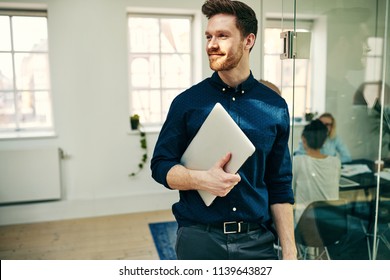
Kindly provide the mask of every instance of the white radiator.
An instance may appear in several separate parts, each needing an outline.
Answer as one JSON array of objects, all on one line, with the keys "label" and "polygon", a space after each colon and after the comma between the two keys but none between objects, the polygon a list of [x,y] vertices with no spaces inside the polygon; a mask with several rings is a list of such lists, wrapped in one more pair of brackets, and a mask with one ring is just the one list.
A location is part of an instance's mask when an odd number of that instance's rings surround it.
[{"label": "white radiator", "polygon": [[61,152],[58,148],[41,148],[43,149],[23,150],[0,150],[0,204],[23,202],[28,202],[50,200],[56,200],[61,198],[60,158]]}]

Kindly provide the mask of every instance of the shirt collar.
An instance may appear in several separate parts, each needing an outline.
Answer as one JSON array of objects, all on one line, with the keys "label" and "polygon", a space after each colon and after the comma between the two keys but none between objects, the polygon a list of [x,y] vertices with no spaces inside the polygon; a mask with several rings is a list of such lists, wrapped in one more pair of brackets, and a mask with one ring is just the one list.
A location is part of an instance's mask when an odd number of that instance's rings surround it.
[{"label": "shirt collar", "polygon": [[243,94],[248,91],[252,89],[255,86],[257,81],[255,80],[251,70],[249,77],[244,82],[240,84],[235,88],[230,87],[230,86],[223,82],[221,78],[219,76],[217,71],[215,71],[211,77],[210,79],[210,83],[216,88],[223,93],[233,92],[237,92]]}]

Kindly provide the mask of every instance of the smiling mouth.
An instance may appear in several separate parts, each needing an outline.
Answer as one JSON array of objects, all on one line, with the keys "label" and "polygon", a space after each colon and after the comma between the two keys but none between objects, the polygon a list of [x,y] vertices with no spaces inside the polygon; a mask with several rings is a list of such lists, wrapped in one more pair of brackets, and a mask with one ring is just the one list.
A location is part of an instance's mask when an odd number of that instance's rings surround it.
[{"label": "smiling mouth", "polygon": [[223,56],[223,54],[219,53],[208,53],[209,58],[213,58],[214,56],[214,58]]}]

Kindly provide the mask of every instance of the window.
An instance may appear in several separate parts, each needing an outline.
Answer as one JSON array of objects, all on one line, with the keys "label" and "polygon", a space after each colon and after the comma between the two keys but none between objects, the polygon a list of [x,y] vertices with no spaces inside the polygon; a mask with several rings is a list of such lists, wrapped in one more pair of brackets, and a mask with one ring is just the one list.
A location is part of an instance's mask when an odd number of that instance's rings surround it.
[{"label": "window", "polygon": [[[280,37],[280,33],[286,31],[280,27],[280,20],[267,20],[264,36],[264,79],[273,83],[281,89],[282,95],[288,104],[291,117],[303,117],[305,113],[311,111],[310,76],[310,59],[291,59],[281,60],[280,55],[283,51],[283,41]],[[296,29],[296,32],[310,32],[310,22],[303,21],[296,24],[305,25],[305,28]],[[286,29],[289,30],[293,30],[293,25],[289,26],[289,21],[283,23],[292,28]],[[293,83],[293,78],[295,74],[295,86]],[[293,76],[294,68],[294,62],[295,64],[295,73]]]},{"label": "window", "polygon": [[161,124],[165,119],[170,105],[174,97],[191,85],[193,81],[192,44],[191,40],[192,32],[192,16],[174,15],[128,14],[129,50],[130,114],[139,114],[142,124]]},{"label": "window", "polygon": [[365,81],[380,81],[382,78],[382,74],[383,52],[383,44],[384,46],[383,38],[377,37],[369,37],[366,44],[365,44],[363,52],[366,59]]},{"label": "window", "polygon": [[48,47],[47,17],[46,12],[38,11],[22,11],[0,10],[0,137],[4,137],[11,132],[53,132],[53,126],[49,70]]}]

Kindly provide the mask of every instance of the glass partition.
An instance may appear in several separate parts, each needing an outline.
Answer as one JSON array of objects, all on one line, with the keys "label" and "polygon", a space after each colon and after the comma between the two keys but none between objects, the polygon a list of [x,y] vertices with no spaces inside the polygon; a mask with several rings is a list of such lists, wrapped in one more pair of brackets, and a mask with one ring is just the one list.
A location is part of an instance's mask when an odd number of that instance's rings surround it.
[{"label": "glass partition", "polygon": [[[301,258],[338,259],[390,259],[390,125],[389,26],[389,0],[346,1],[334,0],[263,0],[264,38],[264,79],[276,83],[289,105],[292,124],[290,147],[293,158],[293,184],[296,201],[295,208],[295,232]],[[274,46],[281,53],[290,53],[279,58],[279,70],[272,61],[270,46]],[[284,33],[277,39],[280,45],[271,44],[270,34],[275,34],[277,29]]]}]

